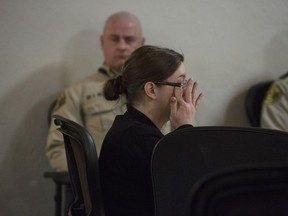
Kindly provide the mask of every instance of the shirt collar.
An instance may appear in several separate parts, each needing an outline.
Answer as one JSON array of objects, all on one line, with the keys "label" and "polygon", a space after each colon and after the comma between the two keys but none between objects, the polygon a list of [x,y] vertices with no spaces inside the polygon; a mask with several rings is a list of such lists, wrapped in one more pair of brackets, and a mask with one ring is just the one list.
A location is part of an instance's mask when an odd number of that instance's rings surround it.
[{"label": "shirt collar", "polygon": [[98,70],[98,72],[103,74],[109,77],[109,78],[113,78],[119,75],[120,73],[120,72],[114,69],[110,68],[104,63],[103,64]]},{"label": "shirt collar", "polygon": [[126,114],[130,116],[134,119],[136,119],[136,120],[148,125],[154,126],[157,130],[159,130],[159,132],[161,132],[154,123],[144,114],[132,106],[133,105],[127,104],[127,109]]}]

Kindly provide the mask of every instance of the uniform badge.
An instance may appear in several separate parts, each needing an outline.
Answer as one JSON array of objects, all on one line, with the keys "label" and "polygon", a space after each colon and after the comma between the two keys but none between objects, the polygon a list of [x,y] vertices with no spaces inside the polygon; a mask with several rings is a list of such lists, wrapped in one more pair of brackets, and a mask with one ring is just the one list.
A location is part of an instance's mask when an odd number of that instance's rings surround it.
[{"label": "uniform badge", "polygon": [[57,111],[65,102],[66,98],[65,93],[61,93],[57,99],[56,103],[54,107],[53,111]]},{"label": "uniform badge", "polygon": [[276,85],[272,85],[266,94],[266,96],[264,100],[264,104],[269,105],[273,104],[275,102],[281,97],[283,93],[281,89]]}]

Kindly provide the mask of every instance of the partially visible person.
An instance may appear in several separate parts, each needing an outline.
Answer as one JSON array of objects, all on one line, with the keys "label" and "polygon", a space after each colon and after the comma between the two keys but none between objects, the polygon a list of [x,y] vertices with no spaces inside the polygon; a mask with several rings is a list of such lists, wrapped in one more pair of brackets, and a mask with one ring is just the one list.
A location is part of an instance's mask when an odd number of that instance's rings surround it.
[{"label": "partially visible person", "polygon": [[202,93],[196,95],[197,83],[190,79],[186,80],[185,68],[183,63],[184,56],[170,49],[153,46],[142,46],[132,53],[132,54],[124,64],[122,74],[107,81],[104,88],[104,95],[107,100],[112,101],[116,101],[125,96],[127,104],[127,110],[124,115],[118,115],[115,119],[113,124],[106,136],[103,143],[99,158],[100,174],[106,216],[150,216],[154,215],[154,208],[153,191],[150,170],[150,163],[153,149],[157,142],[164,136],[160,131],[164,124],[170,120],[172,126],[177,130],[187,127],[192,127],[195,120],[196,111],[202,98]]},{"label": "partially visible person", "polygon": [[[119,75],[124,62],[133,51],[144,44],[145,40],[142,34],[142,28],[139,19],[133,14],[126,12],[117,12],[108,17],[104,26],[103,32],[100,38],[104,59],[103,65],[92,75],[66,88],[58,98],[52,114],[58,114],[66,118],[78,123],[86,128],[92,136],[95,142],[98,154],[100,153],[102,142],[116,115],[122,113],[126,110],[122,105],[122,102],[112,102],[105,99],[102,92],[105,81]],[[56,172],[68,171],[63,137],[55,125],[51,122],[47,140],[46,155],[51,166]],[[70,185],[66,185],[64,208],[65,215],[67,215],[69,205],[73,200],[73,196]]]},{"label": "partially visible person", "polygon": [[265,128],[274,129],[285,131],[288,131],[288,76],[285,76],[285,77],[278,79],[275,81],[273,83],[266,94],[262,108],[260,123],[261,123],[261,127]]},{"label": "partially visible person", "polygon": [[[115,102],[107,101],[104,97],[102,92],[104,81],[119,75],[124,62],[133,51],[144,44],[145,39],[142,35],[142,30],[140,20],[134,15],[127,12],[119,12],[112,15],[107,19],[100,39],[104,58],[104,64],[94,74],[68,87],[58,98],[53,114],[58,114],[66,118],[76,122],[88,129],[92,136],[95,142],[98,154],[99,154],[102,142],[116,115],[117,114],[123,113],[123,107],[121,102]],[[62,135],[57,131],[57,127],[51,122],[47,140],[46,155],[51,166],[56,171],[68,171],[64,144]]]}]

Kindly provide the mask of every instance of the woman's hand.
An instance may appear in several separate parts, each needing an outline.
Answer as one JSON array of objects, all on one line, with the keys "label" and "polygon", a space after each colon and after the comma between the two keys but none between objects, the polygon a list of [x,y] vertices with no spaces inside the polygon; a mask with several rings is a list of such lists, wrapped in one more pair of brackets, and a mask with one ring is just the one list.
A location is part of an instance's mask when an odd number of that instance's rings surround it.
[{"label": "woman's hand", "polygon": [[203,96],[201,92],[197,97],[196,92],[198,84],[196,81],[194,83],[190,78],[187,83],[187,85],[185,89],[179,88],[175,88],[175,93],[174,91],[175,96],[171,97],[170,108],[170,120],[173,128],[177,128],[182,125],[186,124],[190,124],[193,125],[195,120],[196,112],[197,109],[200,103]]}]

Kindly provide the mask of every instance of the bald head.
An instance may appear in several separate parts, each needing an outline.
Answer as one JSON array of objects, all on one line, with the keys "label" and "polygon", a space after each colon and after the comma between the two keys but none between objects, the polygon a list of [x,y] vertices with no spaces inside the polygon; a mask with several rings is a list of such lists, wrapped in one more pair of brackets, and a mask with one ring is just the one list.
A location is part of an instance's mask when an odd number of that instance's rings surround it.
[{"label": "bald head", "polygon": [[132,14],[128,12],[122,11],[123,12],[118,12],[113,14],[108,17],[105,23],[104,27],[103,32],[105,32],[107,27],[111,24],[110,23],[116,20],[129,20],[134,23],[135,26],[139,32],[140,35],[142,35],[142,28],[140,20],[133,14]]},{"label": "bald head", "polygon": [[101,44],[105,60],[105,64],[109,67],[114,69],[120,71],[125,61],[133,51],[143,45],[145,40],[142,35],[142,31],[141,24],[138,18],[134,15],[130,13],[126,12],[117,12],[108,17],[105,23],[102,36],[101,37]]}]

